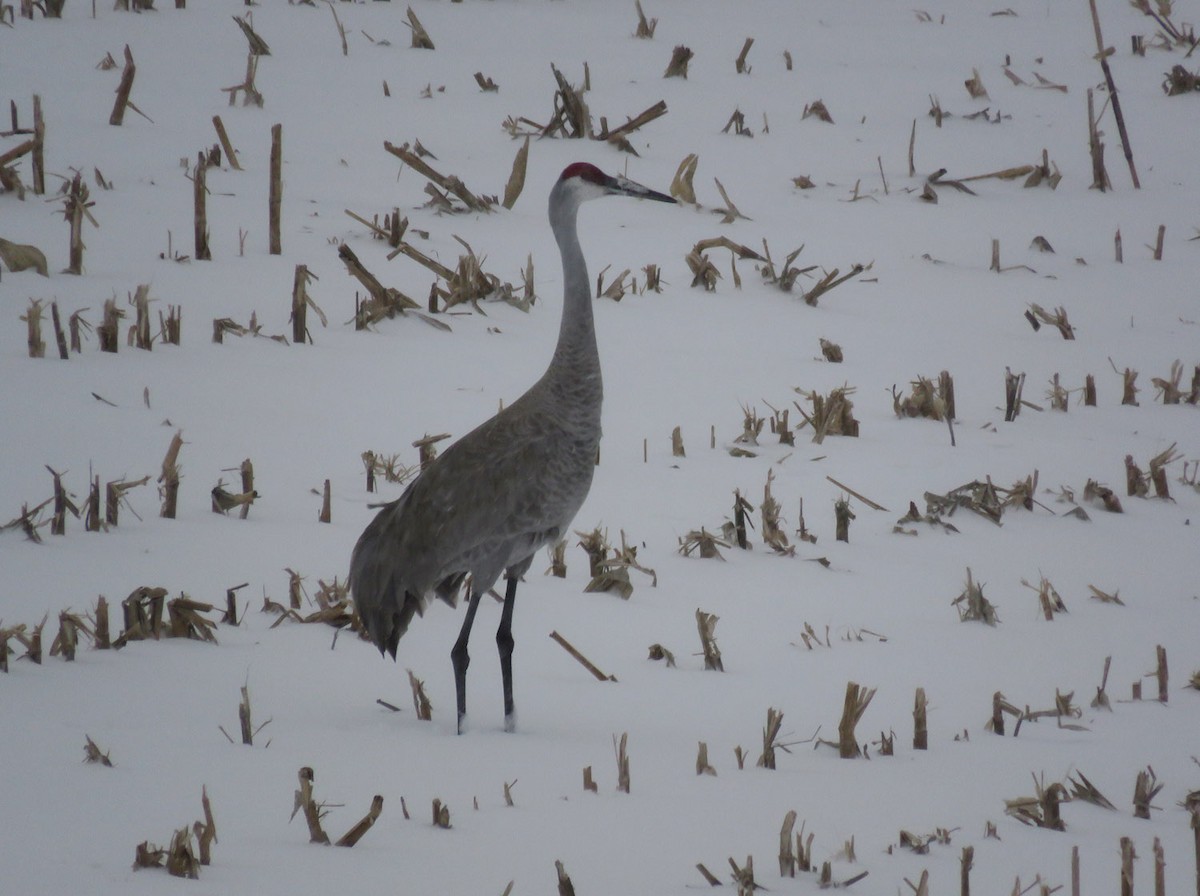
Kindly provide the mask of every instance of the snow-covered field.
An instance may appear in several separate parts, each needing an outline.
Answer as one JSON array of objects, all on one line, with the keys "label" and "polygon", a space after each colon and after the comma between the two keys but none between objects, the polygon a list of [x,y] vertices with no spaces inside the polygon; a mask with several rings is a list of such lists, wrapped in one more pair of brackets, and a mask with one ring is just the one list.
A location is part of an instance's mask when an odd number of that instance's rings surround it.
[{"label": "snow-covered field", "polygon": [[[1180,479],[1200,461],[1200,409],[1161,403],[1152,382],[1181,361],[1185,396],[1200,358],[1200,190],[1195,153],[1200,95],[1167,97],[1159,86],[1184,49],[1130,53],[1130,35],[1154,36],[1157,25],[1121,0],[1098,3],[1142,188],[1134,191],[1110,109],[1101,122],[1112,191],[1090,190],[1086,90],[1107,102],[1086,2],[938,3],[643,0],[655,36],[638,40],[632,2],[412,2],[437,49],[412,49],[403,2],[334,3],[349,51],[344,55],[330,6],[200,0],[139,15],[68,0],[62,20],[19,19],[0,27],[0,94],[30,127],[33,94],[42,97],[48,193],[82,170],[93,199],[82,276],[66,275],[68,231],[55,196],[0,194],[0,237],[43,249],[51,274],[0,272],[0,525],[52,496],[51,466],[80,505],[92,480],[139,479],[115,528],[92,534],[70,516],[64,537],[0,532],[0,629],[46,621],[40,667],[13,638],[8,674],[0,674],[0,882],[11,893],[398,893],[553,893],[558,859],[580,893],[683,893],[706,887],[698,862],[731,886],[729,862],[753,855],[757,882],[774,893],[814,893],[816,874],[777,875],[779,826],[794,808],[815,862],[862,894],[910,893],[927,870],[929,893],[957,892],[963,846],[974,846],[973,894],[1007,894],[1036,880],[1069,892],[1072,848],[1078,847],[1084,893],[1118,893],[1121,837],[1132,838],[1138,892],[1151,892],[1156,840],[1164,853],[1169,894],[1197,886],[1186,796],[1200,786],[1200,693],[1185,685],[1200,667],[1200,491]],[[687,154],[697,153],[696,207],[612,199],[584,207],[579,226],[592,277],[659,265],[664,288],[595,302],[606,390],[601,464],[575,528],[625,536],[658,581],[632,570],[633,596],[586,592],[587,557],[571,538],[564,581],[539,556],[521,588],[515,620],[518,732],[504,733],[493,639],[499,605],[483,603],[469,682],[470,731],[455,737],[449,653],[460,614],[438,602],[408,632],[395,665],[350,633],[260,613],[264,598],[287,604],[290,567],[308,591],[344,578],[353,542],[395,484],[368,494],[360,455],[368,449],[415,465],[422,435],[463,434],[540,375],[557,334],[562,276],[544,199],[565,164],[583,159],[665,192]],[[379,280],[424,302],[434,277],[343,212],[380,220],[398,206],[413,245],[453,268],[468,242],[488,271],[515,285],[530,255],[538,300],[527,313],[497,300],[445,316],[451,333],[409,316],[354,330],[356,289],[336,251],[344,241]],[[418,141],[477,194],[502,194],[517,148],[505,119],[550,120],[555,66],[579,87],[587,64],[592,125],[614,128],[663,99],[669,112],[631,135],[636,157],[594,140],[532,140],[525,190],[509,212],[441,214],[426,206],[425,179],[382,148]],[[88,612],[106,594],[115,636],[125,595],[144,585],[224,606],[226,589],[239,585],[240,626],[218,626],[219,645],[167,638],[100,652],[83,640],[73,664],[48,655],[61,611]],[[62,362],[45,317],[46,359],[28,358],[24,314],[35,297],[96,324],[105,299],[125,297],[149,283],[153,312],[181,309],[182,345],[130,346],[102,354],[94,335]],[[747,408],[765,416],[848,385],[862,434],[782,445],[765,427],[755,457],[730,456]],[[964,509],[947,519],[959,531],[897,520],[926,497],[987,477],[1004,490],[1037,473],[1036,504],[1005,510],[1000,527]],[[197,883],[131,867],[135,850],[201,818],[206,787],[220,838]],[[685,258],[699,240],[720,236],[812,269],[785,293],[721,248],[706,253],[722,274],[712,292],[695,285]],[[299,768],[310,765],[335,840],[382,795],[383,815],[353,850],[311,846],[302,817],[288,821]],[[1065,833],[1020,824],[1004,803],[1083,773],[1117,808],[1064,802]],[[216,140],[212,116],[221,115],[241,163],[207,171],[211,262],[192,256],[193,161]],[[751,551],[722,547],[724,562],[680,555],[680,538],[731,518],[736,488],[754,505]],[[294,270],[313,272],[311,346],[210,333],[218,317],[287,337]],[[956,424],[896,417],[892,393],[947,370],[955,380]],[[244,80],[247,41],[230,16],[248,15],[271,50],[256,71],[265,106],[229,106],[223,89]],[[250,458],[259,495],[245,520],[211,513],[209,492]],[[1056,189],[989,177],[918,198],[932,171],[952,180],[1043,161],[1063,175]],[[841,759],[833,747],[849,681],[877,690],[855,732],[870,758]],[[1169,500],[1126,496],[1126,455],[1141,466],[1174,444]],[[283,143],[282,255],[267,254],[270,130],[280,123]],[[161,519],[154,480],[174,433],[183,432],[178,518]],[[758,507],[769,471],[796,556],[778,556],[762,543]],[[1080,712],[987,730],[995,691],[1021,710],[1051,710],[1060,691]],[[968,568],[1001,617],[997,626],[958,619]],[[138,68],[124,125],[108,125],[115,89],[126,43]],[[696,609],[715,614],[725,672],[703,670]],[[776,770],[756,768],[769,707],[784,713]],[[1135,777],[1151,767],[1162,787],[1148,821],[1132,817]],[[1031,304],[1067,310],[1075,340],[1024,319]],[[872,265],[809,305],[801,297],[825,271]],[[234,743],[243,684],[260,730],[252,747]],[[1026,375],[1021,415],[1005,423],[1005,369]],[[617,682],[600,683],[547,636],[557,630]],[[929,696],[928,750],[912,749],[915,689]],[[1116,515],[1082,498],[1089,479],[1112,487],[1125,509]],[[613,742],[627,732],[632,790],[618,793]],[[406,668],[425,681],[434,719],[415,719]],[[1045,576],[1067,608],[1046,621],[1033,588]],[[677,44],[694,50],[687,79],[661,77]],[[901,829],[922,836],[950,832],[921,855],[900,846]],[[834,540],[834,503],[849,496],[849,543]],[[1068,412],[1052,410],[1046,392],[1055,373],[1071,392]],[[1157,701],[1156,646],[1169,658],[1169,703]],[[112,769],[81,762],[86,736],[111,754]],[[1121,405],[1123,369],[1138,370],[1139,406]],[[1108,656],[1111,712],[1091,707]],[[722,224],[717,178],[745,218]],[[716,777],[695,774],[698,742],[705,742]],[[332,523],[317,522],[324,480],[331,482]],[[434,798],[450,807],[450,830],[430,824]],[[646,658],[655,642],[675,653],[677,669]],[[825,362],[818,338],[841,345],[845,361]],[[721,132],[737,109],[753,137]],[[1094,375],[1098,405],[1084,408],[1080,388]],[[747,36],[755,39],[744,74],[733,64]],[[801,506],[816,544],[796,540]],[[818,98],[834,122],[801,115]],[[1069,516],[1064,487],[1091,519]],[[880,734],[894,734],[894,756],[880,756]],[[967,95],[974,68],[989,96]],[[806,624],[829,643],[805,647]],[[1184,0],[1175,24],[1200,17]],[[677,425],[687,457],[671,455]],[[1004,272],[989,271],[994,239]]]}]

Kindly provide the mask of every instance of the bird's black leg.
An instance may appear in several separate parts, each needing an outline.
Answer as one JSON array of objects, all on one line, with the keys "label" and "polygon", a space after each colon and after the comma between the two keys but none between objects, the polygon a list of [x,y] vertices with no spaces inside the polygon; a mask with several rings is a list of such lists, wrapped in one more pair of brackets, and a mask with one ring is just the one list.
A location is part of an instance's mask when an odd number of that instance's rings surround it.
[{"label": "bird's black leg", "polygon": [[455,677],[457,708],[457,733],[462,734],[466,712],[466,672],[470,662],[468,650],[468,642],[481,595],[474,590],[469,599],[466,613],[460,633],[451,652],[451,656]]},{"label": "bird's black leg", "polygon": [[505,719],[505,730],[510,731],[515,730],[515,715],[512,680],[512,665],[511,661],[514,645],[514,641],[511,630],[517,584],[519,576],[509,575],[500,623],[497,630],[496,637],[500,658],[502,675]]}]

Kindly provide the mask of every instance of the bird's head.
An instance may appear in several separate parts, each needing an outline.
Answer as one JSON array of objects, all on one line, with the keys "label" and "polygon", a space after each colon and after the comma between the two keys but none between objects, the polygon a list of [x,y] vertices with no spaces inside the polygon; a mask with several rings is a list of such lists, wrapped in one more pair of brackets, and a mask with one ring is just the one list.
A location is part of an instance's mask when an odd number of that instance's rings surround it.
[{"label": "bird's head", "polygon": [[560,176],[558,183],[559,189],[566,190],[576,197],[578,202],[610,195],[624,195],[639,198],[671,203],[676,202],[672,197],[658,192],[619,175],[607,175],[593,164],[585,162],[575,162],[565,168]]}]

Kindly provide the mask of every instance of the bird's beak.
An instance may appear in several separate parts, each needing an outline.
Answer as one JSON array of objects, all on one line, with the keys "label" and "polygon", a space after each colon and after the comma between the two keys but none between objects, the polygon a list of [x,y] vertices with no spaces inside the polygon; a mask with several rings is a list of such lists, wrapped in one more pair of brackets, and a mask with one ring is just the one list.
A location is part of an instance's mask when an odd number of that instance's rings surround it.
[{"label": "bird's beak", "polygon": [[641,199],[648,199],[662,202],[675,203],[675,199],[668,195],[653,190],[645,186],[619,175],[615,175],[610,178],[609,187],[613,192]]}]

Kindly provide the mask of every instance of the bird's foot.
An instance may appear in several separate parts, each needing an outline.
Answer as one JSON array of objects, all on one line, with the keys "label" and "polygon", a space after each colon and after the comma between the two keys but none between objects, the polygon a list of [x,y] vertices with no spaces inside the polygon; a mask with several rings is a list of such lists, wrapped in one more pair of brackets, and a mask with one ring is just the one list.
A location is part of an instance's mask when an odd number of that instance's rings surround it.
[{"label": "bird's foot", "polygon": [[457,725],[457,734],[462,735],[468,728],[468,722],[466,712],[462,712],[458,714]]},{"label": "bird's foot", "polygon": [[515,732],[517,727],[516,712],[514,710],[506,713],[504,721],[504,730],[510,733]]}]

